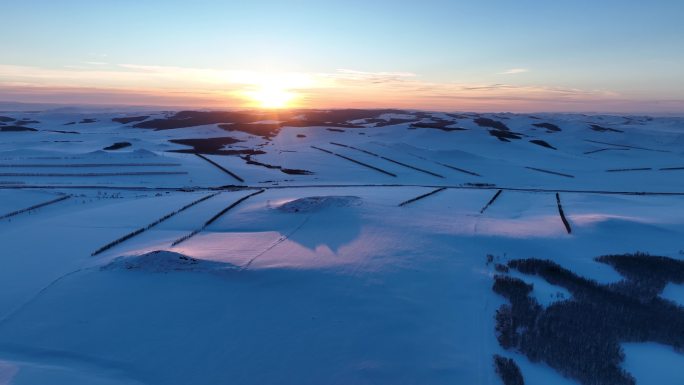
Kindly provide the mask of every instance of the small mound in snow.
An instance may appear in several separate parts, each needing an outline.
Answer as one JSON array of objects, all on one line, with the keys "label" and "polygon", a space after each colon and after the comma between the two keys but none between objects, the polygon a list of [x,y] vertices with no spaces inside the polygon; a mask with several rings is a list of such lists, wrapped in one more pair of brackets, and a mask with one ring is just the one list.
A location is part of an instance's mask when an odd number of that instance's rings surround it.
[{"label": "small mound in snow", "polygon": [[286,212],[313,212],[333,207],[343,207],[356,206],[361,204],[361,198],[354,196],[316,196],[312,197],[307,197],[294,200],[286,203],[278,207],[279,210]]},{"label": "small mound in snow", "polygon": [[228,269],[236,268],[233,264],[202,260],[190,257],[179,253],[169,251],[159,250],[140,255],[130,256],[122,256],[115,259],[101,268],[104,270],[137,270],[160,273],[176,271],[206,271]]}]

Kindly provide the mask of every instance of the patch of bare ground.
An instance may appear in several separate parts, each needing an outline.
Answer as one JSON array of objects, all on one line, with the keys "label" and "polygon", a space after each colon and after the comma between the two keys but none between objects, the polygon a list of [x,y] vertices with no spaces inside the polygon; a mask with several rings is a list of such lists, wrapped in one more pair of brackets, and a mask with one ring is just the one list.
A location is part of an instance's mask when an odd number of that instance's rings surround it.
[{"label": "patch of bare ground", "polygon": [[314,173],[310,171],[301,169],[295,169],[285,168],[281,166],[269,164],[257,161],[253,159],[251,155],[240,156],[247,164],[261,166],[270,169],[274,169],[278,170],[283,173],[290,175],[313,175]]},{"label": "patch of bare ground", "polygon": [[251,123],[232,123],[230,124],[219,124],[218,128],[228,131],[237,131],[247,133],[251,135],[258,136],[268,140],[275,136],[280,132],[281,126],[280,124],[273,124]]},{"label": "patch of bare ground", "polygon": [[530,140],[530,142],[539,146],[555,150],[557,149],[544,140],[534,139],[535,140]]},{"label": "patch of bare ground", "polygon": [[620,133],[624,132],[624,131],[617,129],[606,127],[595,124],[590,124],[589,127],[591,130],[599,132],[616,132]]},{"label": "patch of bare ground", "polygon": [[136,122],[140,122],[145,120],[149,118],[149,116],[145,115],[146,116],[141,116],[123,117],[113,118],[112,121],[123,124],[127,124]]},{"label": "patch of bare ground", "polygon": [[504,142],[509,142],[512,140],[518,140],[522,138],[523,134],[511,131],[504,123],[490,118],[479,117],[472,120],[480,127],[490,128],[489,134]]},{"label": "patch of bare ground", "polygon": [[24,125],[6,125],[4,126],[0,126],[0,132],[34,132],[39,130],[33,128],[22,126]]},{"label": "patch of bare ground", "polygon": [[223,123],[250,123],[265,119],[268,119],[267,115],[253,112],[212,111],[181,111],[166,118],[147,120],[134,125],[135,128],[144,128],[158,130],[162,130],[182,128]]},{"label": "patch of bare ground", "polygon": [[232,145],[243,141],[230,137],[216,137],[212,138],[175,139],[170,140],[172,143],[184,145],[192,147],[192,149],[169,150],[172,152],[197,154],[195,153],[214,155],[229,155],[262,154],[266,153],[260,150],[248,149],[229,149],[227,150],[223,148],[227,145]]},{"label": "patch of bare ground", "polygon": [[457,123],[450,120],[433,120],[429,122],[418,122],[412,123],[409,127],[409,129],[424,128],[433,129],[437,129],[443,131],[449,132],[458,131],[464,131],[468,129],[460,127],[452,127]]},{"label": "patch of bare ground", "polygon": [[129,147],[132,145],[130,142],[117,142],[113,144],[104,148],[103,149],[103,150],[112,151],[121,149]]},{"label": "patch of bare ground", "polygon": [[554,124],[544,122],[546,123],[539,123],[531,124],[535,127],[541,128],[545,128],[546,129],[548,133],[558,132],[562,131],[560,127]]},{"label": "patch of bare ground", "polygon": [[[253,111],[181,111],[165,118],[148,120],[138,123],[133,127],[161,130],[190,127],[213,124],[240,124],[257,123],[261,121],[274,120],[280,122],[279,127],[311,127],[315,126],[356,128],[361,127],[348,121],[370,118],[375,118],[386,113],[406,113],[405,111],[389,109],[383,110],[349,109],[341,110],[298,110],[271,112]],[[240,130],[254,130],[254,127],[234,126],[233,128],[240,127]],[[269,126],[261,128],[270,130]]]}]

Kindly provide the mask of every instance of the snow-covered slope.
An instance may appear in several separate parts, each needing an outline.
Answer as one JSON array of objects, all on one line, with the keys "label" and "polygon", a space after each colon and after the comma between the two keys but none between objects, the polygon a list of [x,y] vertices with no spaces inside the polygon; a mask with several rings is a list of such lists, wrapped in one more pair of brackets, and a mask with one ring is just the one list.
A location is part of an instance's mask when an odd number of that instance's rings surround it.
[{"label": "snow-covered slope", "polygon": [[[531,359],[515,349],[504,349],[497,339],[495,312],[506,300],[491,290],[495,275],[508,275],[534,285],[531,295],[545,308],[574,297],[569,288],[503,266],[510,261],[526,258],[549,259],[578,275],[606,285],[626,279],[612,267],[593,258],[601,255],[643,252],[684,261],[684,119],[578,115],[452,114],[405,111],[297,111],[274,116],[257,113],[153,113],[143,116],[107,113],[0,113],[0,160],[0,384],[501,384],[491,360],[495,353],[515,360],[528,384],[578,384],[542,359]],[[641,383],[678,384],[684,356],[660,345],[624,340],[626,359],[621,365]],[[660,297],[682,306],[681,282],[670,282]],[[663,356],[656,378],[647,371],[651,355]]]}]

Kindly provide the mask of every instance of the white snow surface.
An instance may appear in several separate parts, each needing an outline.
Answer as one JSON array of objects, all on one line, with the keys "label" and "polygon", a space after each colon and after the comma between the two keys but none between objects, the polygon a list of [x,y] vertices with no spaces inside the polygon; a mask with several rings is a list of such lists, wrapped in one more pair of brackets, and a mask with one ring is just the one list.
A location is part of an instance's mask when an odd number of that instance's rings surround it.
[{"label": "white snow surface", "polygon": [[[379,127],[285,127],[271,140],[210,125],[158,131],[112,122],[112,118],[132,115],[111,112],[49,111],[35,113],[9,112],[0,115],[34,120],[35,132],[0,132],[0,217],[65,195],[70,198],[0,220],[0,385],[80,384],[501,384],[491,365],[493,353],[515,358],[529,384],[573,383],[546,366],[499,347],[495,336],[494,313],[504,300],[491,290],[495,270],[485,259],[491,253],[500,264],[515,258],[548,258],[581,275],[607,284],[622,279],[611,267],[593,260],[599,255],[641,252],[684,259],[684,119],[566,114],[482,114],[504,123],[522,139],[502,142],[469,118],[434,113],[433,118],[449,119],[464,132],[411,127],[411,122]],[[642,384],[681,384],[682,355],[655,344],[625,345],[625,368]],[[240,182],[207,161],[190,153],[171,152],[191,148],[169,140],[229,136],[243,141],[222,147],[226,150],[252,149],[262,151],[251,159],[276,168],[251,163],[236,155],[204,154],[207,158],[244,179]],[[518,275],[535,286],[533,294],[545,307],[571,295],[539,279]],[[683,305],[681,286],[669,285],[663,296]],[[557,191],[573,231],[568,234],[557,212]],[[147,229],[94,256],[98,248],[140,229]],[[384,121],[416,117],[408,113],[380,115]],[[265,189],[215,218],[217,214],[244,196]],[[447,189],[403,206],[399,204],[442,187]],[[116,142],[129,142],[132,146],[113,151],[102,150]],[[532,125],[547,122],[561,127],[557,133]],[[590,123],[622,131],[591,131]],[[504,192],[482,213],[482,209],[500,188]],[[529,142],[543,139],[556,150]],[[167,116],[165,112],[150,112],[151,119]],[[173,242],[195,231],[195,235],[179,244]],[[285,173],[286,169],[307,171],[311,174]],[[95,123],[66,125],[88,118]],[[352,162],[344,157],[378,168],[387,173]],[[657,360],[661,374],[648,368]]]}]

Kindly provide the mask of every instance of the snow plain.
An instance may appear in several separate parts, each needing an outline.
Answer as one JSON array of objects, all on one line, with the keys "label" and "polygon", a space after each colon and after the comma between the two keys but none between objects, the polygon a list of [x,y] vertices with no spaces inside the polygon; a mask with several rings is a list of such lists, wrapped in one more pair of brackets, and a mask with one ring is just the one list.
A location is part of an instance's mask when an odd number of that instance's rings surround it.
[{"label": "snow plain", "polygon": [[[413,120],[384,126],[361,119],[352,120],[356,127],[324,126],[284,127],[272,138],[221,129],[215,124],[156,131],[111,121],[126,114],[46,111],[0,115],[40,122],[27,124],[38,131],[0,132],[0,216],[16,213],[0,220],[0,384],[501,384],[491,364],[494,353],[516,359],[528,384],[574,384],[545,365],[500,348],[495,337],[494,312],[505,301],[492,291],[493,262],[532,257],[552,260],[582,276],[607,283],[623,278],[609,266],[593,261],[596,256],[640,251],[684,260],[684,119],[587,115],[544,114],[532,116],[510,114],[452,115],[433,113],[384,114],[373,118]],[[625,367],[642,384],[680,384],[684,356],[651,344],[627,344]],[[169,140],[231,137],[242,141],[224,146],[224,150],[259,149],[251,163],[236,155],[203,154],[215,165],[193,154],[170,151],[190,149]],[[535,286],[534,296],[544,305],[571,296],[561,288],[520,275]],[[504,123],[522,138],[502,141],[474,121],[479,116]],[[413,127],[411,123],[446,119],[463,131]],[[151,224],[155,225],[94,256],[98,248]],[[663,296],[683,305],[681,286],[669,286]],[[568,234],[558,214],[557,192],[573,232]],[[245,196],[264,189],[219,217],[213,216]],[[400,203],[442,187],[447,189],[400,207]],[[262,164],[311,172],[292,175]],[[120,141],[132,146],[109,152],[102,149]],[[20,210],[65,196],[69,198],[24,212]],[[534,126],[539,123],[554,123],[560,132]],[[217,194],[175,214],[177,210],[212,194]],[[174,246],[174,242],[196,230],[200,232]],[[218,165],[241,177],[242,182],[221,170]],[[597,131],[590,126],[610,127],[616,131]],[[647,369],[658,360],[657,376]],[[541,139],[556,149],[529,142]],[[483,211],[498,190],[502,194]],[[169,117],[161,111],[148,119]]]}]

